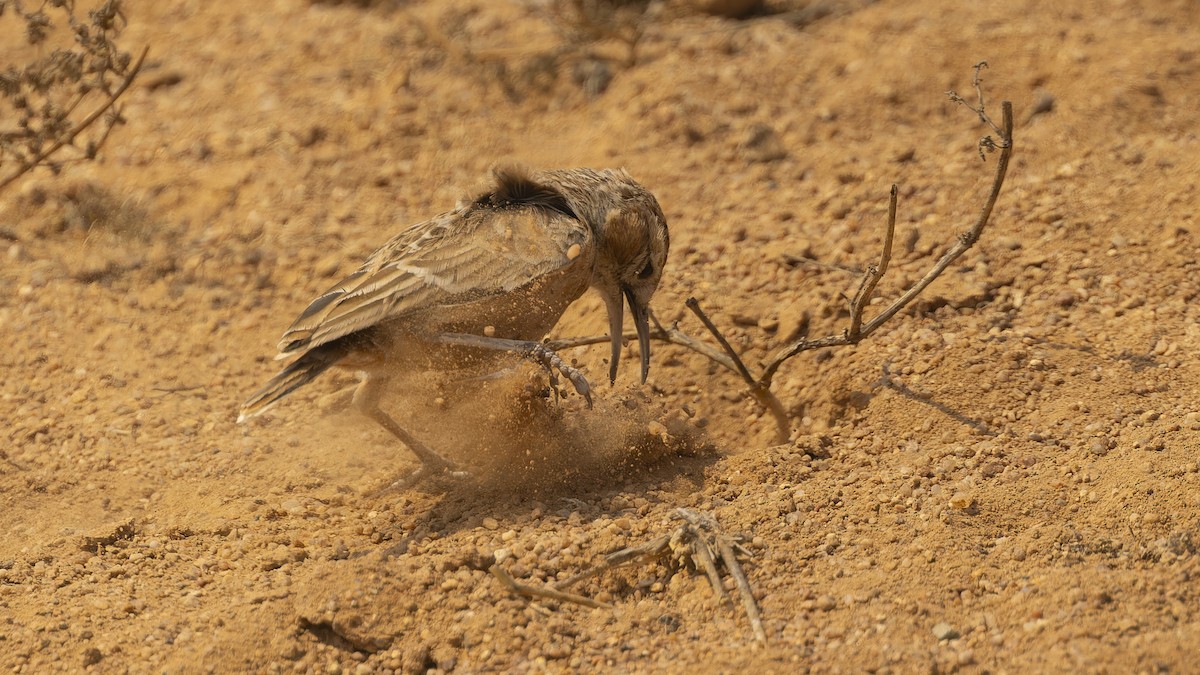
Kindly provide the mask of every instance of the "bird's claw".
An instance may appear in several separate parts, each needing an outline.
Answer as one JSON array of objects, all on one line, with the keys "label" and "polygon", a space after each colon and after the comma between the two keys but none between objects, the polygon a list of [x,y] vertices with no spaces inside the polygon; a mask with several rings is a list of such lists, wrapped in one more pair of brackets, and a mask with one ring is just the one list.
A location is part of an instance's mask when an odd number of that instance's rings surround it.
[{"label": "bird's claw", "polygon": [[537,344],[530,349],[530,357],[542,365],[549,373],[550,383],[556,394],[559,394],[558,381],[556,373],[560,373],[571,382],[576,392],[585,399],[586,404],[589,409],[593,406],[590,384],[580,370],[566,363],[558,354],[541,344]]},{"label": "bird's claw", "polygon": [[469,478],[471,474],[445,459],[443,463],[424,463],[417,469],[407,476],[396,480],[387,486],[377,491],[374,495],[379,496],[402,491],[412,488],[426,480],[438,477],[443,477],[458,480],[463,480]]}]

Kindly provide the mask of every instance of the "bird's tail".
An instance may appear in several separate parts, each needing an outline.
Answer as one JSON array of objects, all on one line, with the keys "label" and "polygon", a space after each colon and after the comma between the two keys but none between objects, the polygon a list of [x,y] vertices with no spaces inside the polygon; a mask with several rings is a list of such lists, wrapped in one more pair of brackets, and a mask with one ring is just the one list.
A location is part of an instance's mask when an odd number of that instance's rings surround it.
[{"label": "bird's tail", "polygon": [[307,352],[276,375],[242,405],[238,419],[239,423],[266,411],[287,395],[314,379],[349,353],[345,347],[335,343],[320,346]]}]

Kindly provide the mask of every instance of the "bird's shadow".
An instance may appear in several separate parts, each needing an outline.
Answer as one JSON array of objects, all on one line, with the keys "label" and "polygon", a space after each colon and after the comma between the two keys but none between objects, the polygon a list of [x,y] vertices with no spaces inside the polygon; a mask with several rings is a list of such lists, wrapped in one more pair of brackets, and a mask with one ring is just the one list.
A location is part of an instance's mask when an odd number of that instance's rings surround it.
[{"label": "bird's shadow", "polygon": [[889,389],[908,399],[928,405],[949,418],[972,429],[978,434],[986,436],[996,436],[997,432],[991,428],[981,419],[970,416],[949,405],[936,400],[930,395],[915,391],[902,382],[896,380],[889,370],[890,362],[883,365],[881,377],[877,382],[878,386]]}]

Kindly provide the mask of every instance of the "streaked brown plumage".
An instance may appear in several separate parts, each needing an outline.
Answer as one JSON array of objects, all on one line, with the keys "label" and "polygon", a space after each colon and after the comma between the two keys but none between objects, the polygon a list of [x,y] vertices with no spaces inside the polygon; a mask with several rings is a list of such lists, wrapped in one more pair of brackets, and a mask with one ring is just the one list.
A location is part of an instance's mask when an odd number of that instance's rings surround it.
[{"label": "streaked brown plumage", "polygon": [[[366,374],[354,397],[355,405],[398,437],[423,461],[422,472],[451,468],[452,464],[413,437],[377,406],[394,366],[421,366],[480,358],[481,350],[522,351],[547,364],[557,358],[536,346],[574,300],[590,287],[599,291],[608,306],[611,341],[610,379],[615,379],[619,361],[625,299],[629,301],[639,337],[642,381],[647,377],[649,353],[647,306],[660,280],[669,245],[668,225],[655,198],[622,170],[573,169],[536,172],[508,168],[496,170],[488,190],[453,210],[406,229],[369,257],[362,267],[313,301],[285,333],[279,345],[279,359],[296,359],[243,404],[239,421],[261,413],[332,366],[360,369]],[[586,395],[586,384],[579,376],[576,386]]]}]

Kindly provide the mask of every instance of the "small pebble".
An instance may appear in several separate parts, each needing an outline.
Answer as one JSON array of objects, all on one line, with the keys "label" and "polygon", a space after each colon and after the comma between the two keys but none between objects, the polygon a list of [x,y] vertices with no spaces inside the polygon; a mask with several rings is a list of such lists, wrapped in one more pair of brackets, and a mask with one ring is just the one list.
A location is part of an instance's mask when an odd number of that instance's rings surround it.
[{"label": "small pebble", "polygon": [[935,637],[939,640],[951,640],[959,638],[961,634],[949,624],[944,622],[940,622],[933,627],[932,631]]},{"label": "small pebble", "polygon": [[660,439],[666,442],[669,438],[668,430],[665,425],[657,421],[650,421],[647,426],[647,432],[652,436]]},{"label": "small pebble", "polygon": [[975,504],[975,500],[969,496],[961,493],[957,493],[951,497],[949,502],[951,507],[957,510],[966,510],[971,508]]}]

